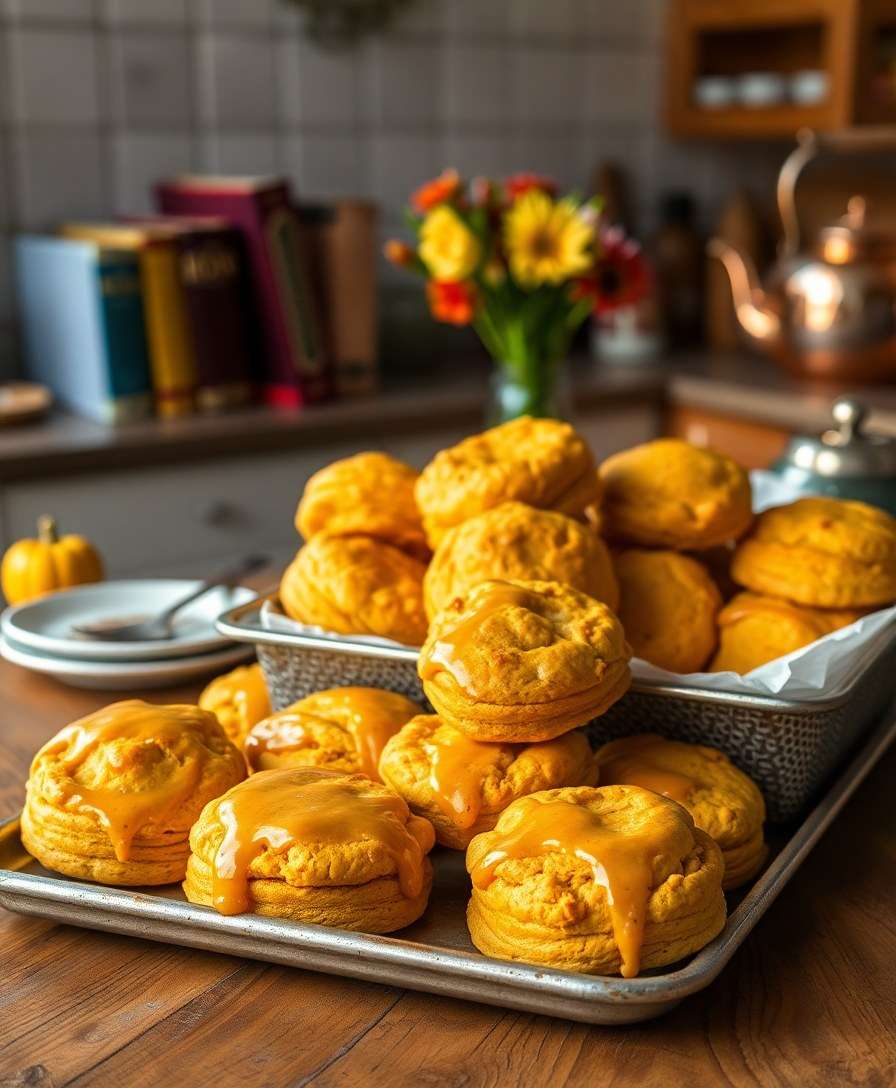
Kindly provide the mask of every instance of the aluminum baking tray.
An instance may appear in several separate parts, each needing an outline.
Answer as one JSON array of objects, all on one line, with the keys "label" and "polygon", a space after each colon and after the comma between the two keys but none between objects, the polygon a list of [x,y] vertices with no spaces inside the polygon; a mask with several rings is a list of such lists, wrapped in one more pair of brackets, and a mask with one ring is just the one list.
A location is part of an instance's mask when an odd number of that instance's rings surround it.
[{"label": "aluminum baking tray", "polygon": [[[854,674],[847,688],[836,696],[808,701],[711,691],[684,683],[676,685],[635,678],[630,691],[587,729],[594,744],[638,732],[653,731],[682,741],[706,744],[724,751],[762,789],[771,821],[791,821],[814,801],[833,771],[874,722],[892,697],[896,660],[896,624]],[[218,620],[218,631],[235,640],[255,644],[275,709],[280,709],[318,690],[353,684],[386,688],[426,703],[417,674],[417,651],[410,647],[373,645],[345,636],[321,636],[272,630],[264,625],[260,611],[267,597],[231,609]]]},{"label": "aluminum baking tray", "polygon": [[805,821],[778,837],[769,866],[742,897],[729,899],[730,913],[724,931],[704,949],[678,966],[629,980],[584,975],[490,959],[472,949],[465,926],[465,906],[470,891],[461,853],[441,850],[434,853],[435,882],[429,908],[422,919],[396,936],[381,937],[249,915],[223,917],[210,908],[187,904],[177,886],[147,891],[123,890],[78,882],[47,872],[25,853],[20,841],[18,817],[0,824],[0,903],[11,911],[54,919],[64,923],[261,960],[505,1007],[597,1024],[616,1024],[646,1020],[664,1013],[685,998],[709,985],[720,973],[896,735],[896,705],[892,708]]}]

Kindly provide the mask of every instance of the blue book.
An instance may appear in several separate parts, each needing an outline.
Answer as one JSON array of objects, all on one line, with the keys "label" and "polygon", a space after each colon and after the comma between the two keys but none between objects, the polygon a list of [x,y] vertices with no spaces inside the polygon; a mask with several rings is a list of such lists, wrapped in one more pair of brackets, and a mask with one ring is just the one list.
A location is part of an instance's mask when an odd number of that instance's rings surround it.
[{"label": "blue book", "polygon": [[137,253],[101,247],[88,241],[42,236],[19,236],[15,244],[18,295],[24,335],[28,376],[49,386],[59,402],[88,417],[102,422],[117,422],[146,416],[152,411],[153,401]]}]

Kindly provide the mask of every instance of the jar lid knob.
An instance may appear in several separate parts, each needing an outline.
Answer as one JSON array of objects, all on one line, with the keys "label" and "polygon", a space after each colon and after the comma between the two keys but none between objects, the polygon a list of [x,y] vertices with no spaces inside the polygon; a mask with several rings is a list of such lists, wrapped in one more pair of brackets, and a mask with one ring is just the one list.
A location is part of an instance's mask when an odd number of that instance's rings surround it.
[{"label": "jar lid knob", "polygon": [[849,398],[840,398],[834,404],[832,410],[832,417],[837,426],[841,445],[860,436],[862,427],[869,411],[866,406],[860,402]]}]

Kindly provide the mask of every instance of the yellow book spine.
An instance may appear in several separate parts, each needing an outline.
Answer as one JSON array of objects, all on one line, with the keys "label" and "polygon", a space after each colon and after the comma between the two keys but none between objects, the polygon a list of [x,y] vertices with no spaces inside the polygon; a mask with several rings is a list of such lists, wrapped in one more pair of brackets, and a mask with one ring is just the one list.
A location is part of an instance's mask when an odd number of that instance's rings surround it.
[{"label": "yellow book spine", "polygon": [[184,293],[179,273],[178,253],[175,243],[166,240],[149,242],[140,252],[140,268],[144,307],[144,315],[150,358],[151,372],[157,411],[160,416],[168,417],[188,414],[194,411],[197,383],[197,371]]}]

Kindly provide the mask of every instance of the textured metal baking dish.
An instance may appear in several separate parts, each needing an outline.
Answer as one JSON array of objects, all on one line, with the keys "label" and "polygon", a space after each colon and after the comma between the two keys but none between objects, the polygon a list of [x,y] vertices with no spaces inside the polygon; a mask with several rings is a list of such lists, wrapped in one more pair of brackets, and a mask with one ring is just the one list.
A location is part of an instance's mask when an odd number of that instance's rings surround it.
[{"label": "textured metal baking dish", "polygon": [[425,917],[395,937],[380,937],[249,915],[226,917],[184,901],[178,887],[143,892],[79,883],[49,873],[26,855],[20,841],[17,817],[0,826],[0,903],[13,912],[50,918],[65,923],[236,955],[595,1024],[615,1024],[645,1020],[658,1015],[710,984],[719,974],[896,735],[896,707],[891,707],[886,717],[806,819],[782,839],[768,867],[740,900],[729,900],[732,909],[723,933],[695,956],[673,969],[629,980],[582,975],[490,959],[472,950],[466,931],[464,911],[469,891],[461,853],[440,850],[435,856],[436,881]]},{"label": "textured metal baking dish", "polygon": [[[876,652],[857,670],[847,690],[836,697],[807,701],[709,691],[684,684],[677,686],[635,680],[631,690],[603,716],[587,727],[594,744],[635,732],[654,731],[670,737],[719,748],[758,783],[765,797],[770,820],[781,822],[792,819],[808,807],[836,767],[876,719],[891,698],[896,667],[896,629],[891,629],[881,640]],[[276,709],[282,708],[315,691],[350,684],[367,685],[400,692],[425,703],[416,669],[417,651],[409,647],[375,646],[343,636],[323,637],[269,630],[259,616],[264,598],[232,609],[219,618],[217,630],[233,639],[254,644]]]}]

